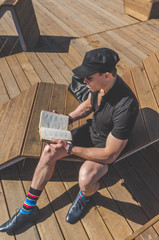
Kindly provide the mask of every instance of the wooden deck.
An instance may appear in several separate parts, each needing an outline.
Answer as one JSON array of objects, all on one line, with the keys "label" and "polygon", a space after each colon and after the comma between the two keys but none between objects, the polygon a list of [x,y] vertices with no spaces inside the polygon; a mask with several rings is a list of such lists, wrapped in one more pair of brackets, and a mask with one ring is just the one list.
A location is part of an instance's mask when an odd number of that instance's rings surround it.
[{"label": "wooden deck", "polygon": [[[0,106],[37,82],[43,82],[67,84],[71,81],[72,74],[71,69],[81,64],[85,52],[96,47],[111,47],[119,53],[121,60],[118,65],[118,71],[120,75],[127,73],[128,69],[140,64],[147,56],[151,55],[150,64],[145,59],[144,66],[147,70],[141,77],[152,75],[150,65],[155,71],[154,86],[142,95],[151,93],[152,89],[156,95],[155,102],[157,113],[159,104],[158,99],[158,68],[155,69],[155,60],[159,58],[158,46],[159,32],[159,19],[144,22],[140,22],[124,14],[123,1],[95,0],[74,1],[70,0],[33,0],[41,35],[40,41],[35,52],[22,53],[13,21],[10,15],[6,14],[0,20]],[[81,163],[59,161],[53,178],[47,185],[38,202],[40,210],[40,219],[34,224],[25,227],[12,235],[0,234],[0,239],[4,240],[11,239],[26,240],[30,239],[47,240],[54,240],[65,239],[69,240],[80,239],[93,239],[123,240],[138,230],[150,220],[159,214],[159,192],[158,187],[159,177],[158,146],[153,146],[116,164],[101,181],[101,188],[94,198],[96,204],[82,220],[73,225],[66,223],[65,218],[67,212],[78,191],[78,170]],[[22,204],[28,191],[37,160],[33,159],[27,159],[0,172],[0,224],[7,220]],[[150,226],[135,237],[136,240],[159,239],[159,221]],[[133,72],[135,77],[138,73],[138,67]],[[150,106],[152,101],[150,96]],[[142,103],[144,108],[144,100]]]}]

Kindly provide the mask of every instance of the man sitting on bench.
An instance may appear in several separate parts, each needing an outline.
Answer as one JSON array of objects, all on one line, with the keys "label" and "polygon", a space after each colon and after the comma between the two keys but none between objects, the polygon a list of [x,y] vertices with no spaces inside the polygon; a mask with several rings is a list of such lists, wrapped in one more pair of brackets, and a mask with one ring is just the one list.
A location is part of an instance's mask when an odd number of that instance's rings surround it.
[{"label": "man sitting on bench", "polygon": [[69,223],[74,223],[87,212],[91,205],[93,196],[99,188],[99,179],[103,177],[108,171],[108,166],[116,160],[126,146],[135,122],[139,109],[137,99],[131,90],[121,78],[117,74],[116,65],[119,60],[118,54],[112,50],[107,48],[101,48],[87,52],[84,58],[82,65],[73,70],[73,73],[91,89],[88,99],[79,105],[74,111],[69,114],[70,118],[70,123],[87,116],[92,112],[94,112],[92,120],[87,121],[87,123],[80,127],[73,130],[72,132],[73,142],[70,144],[63,140],[58,140],[52,139],[52,143],[45,147],[35,171],[28,195],[21,209],[8,221],[0,227],[0,232],[8,232],[14,230],[23,224],[33,221],[37,217],[38,209],[36,203],[42,191],[47,183],[51,178],[54,172],[55,165],[58,160],[72,154],[86,159],[82,165],[79,172],[79,184],[80,190],[75,200],[67,213],[66,220]]}]

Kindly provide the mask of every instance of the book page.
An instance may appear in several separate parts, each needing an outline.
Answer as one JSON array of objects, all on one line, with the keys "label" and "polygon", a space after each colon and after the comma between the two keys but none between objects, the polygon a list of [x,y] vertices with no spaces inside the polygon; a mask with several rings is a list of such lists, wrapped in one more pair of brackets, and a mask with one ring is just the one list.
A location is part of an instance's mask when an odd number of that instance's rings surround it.
[{"label": "book page", "polygon": [[70,131],[66,131],[57,129],[53,129],[41,127],[40,132],[39,130],[41,139],[45,140],[49,140],[48,141],[52,138],[61,140],[65,140],[72,141],[72,136]]},{"label": "book page", "polygon": [[50,128],[65,130],[69,129],[68,128],[69,116],[64,115],[60,114],[58,114],[42,110],[41,112],[40,119],[39,128],[43,127]]}]

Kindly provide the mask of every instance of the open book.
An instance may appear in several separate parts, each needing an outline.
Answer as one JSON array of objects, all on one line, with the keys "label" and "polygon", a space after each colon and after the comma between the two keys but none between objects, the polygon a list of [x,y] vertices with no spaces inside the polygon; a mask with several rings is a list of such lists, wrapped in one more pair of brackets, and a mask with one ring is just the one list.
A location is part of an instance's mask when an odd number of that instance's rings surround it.
[{"label": "open book", "polygon": [[49,142],[51,138],[62,140],[67,140],[65,141],[71,142],[72,140],[72,136],[70,131],[68,131],[69,116],[64,115],[50,112],[42,110],[40,115],[39,128],[40,140],[47,141]]}]

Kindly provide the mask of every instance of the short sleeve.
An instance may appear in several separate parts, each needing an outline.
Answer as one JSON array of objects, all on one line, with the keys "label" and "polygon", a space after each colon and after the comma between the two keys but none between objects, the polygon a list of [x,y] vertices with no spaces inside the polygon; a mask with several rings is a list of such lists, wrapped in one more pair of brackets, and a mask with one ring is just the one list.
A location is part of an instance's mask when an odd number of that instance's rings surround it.
[{"label": "short sleeve", "polygon": [[117,138],[122,140],[129,139],[131,132],[135,124],[136,119],[138,114],[139,109],[137,101],[135,101],[131,99],[131,102],[130,100],[125,102],[126,103],[120,103],[120,105],[116,106],[113,113],[113,127],[111,132],[113,136]]}]

